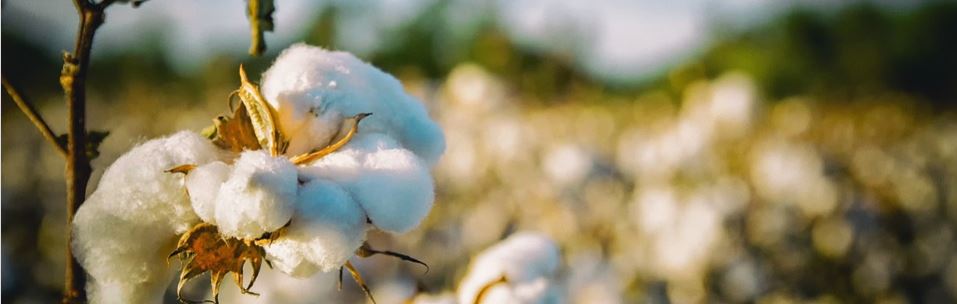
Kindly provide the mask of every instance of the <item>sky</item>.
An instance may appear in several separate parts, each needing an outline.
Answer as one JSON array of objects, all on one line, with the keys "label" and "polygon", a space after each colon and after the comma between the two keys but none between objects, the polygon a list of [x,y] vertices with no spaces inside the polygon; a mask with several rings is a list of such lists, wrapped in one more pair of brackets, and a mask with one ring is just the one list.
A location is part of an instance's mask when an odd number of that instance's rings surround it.
[{"label": "sky", "polygon": [[[668,1],[624,0],[502,0],[494,1],[450,0],[445,20],[462,35],[470,35],[469,28],[478,24],[483,17],[489,17],[513,39],[525,47],[573,55],[577,64],[590,74],[607,79],[640,79],[665,70],[701,50],[720,29],[710,28],[719,20],[723,26],[743,28],[767,20],[793,4],[827,8],[836,5],[826,1],[798,1],[791,4],[768,0],[738,0],[724,1],[702,0]],[[136,8],[123,4],[111,6],[107,12],[107,21],[97,34],[95,48],[119,52],[142,45],[157,34],[165,40],[166,53],[179,71],[192,71],[214,54],[226,53],[240,55],[245,53],[250,42],[244,1],[151,0]],[[396,27],[414,18],[426,7],[438,0],[354,0],[348,1],[276,0],[275,31],[265,34],[269,52],[277,52],[303,35],[314,18],[329,4],[337,5],[342,13],[337,25],[345,32],[336,45],[360,55],[375,51]],[[9,0],[5,2],[2,26],[24,33],[27,38],[47,47],[52,56],[72,47],[77,21],[72,5],[64,1]]]}]

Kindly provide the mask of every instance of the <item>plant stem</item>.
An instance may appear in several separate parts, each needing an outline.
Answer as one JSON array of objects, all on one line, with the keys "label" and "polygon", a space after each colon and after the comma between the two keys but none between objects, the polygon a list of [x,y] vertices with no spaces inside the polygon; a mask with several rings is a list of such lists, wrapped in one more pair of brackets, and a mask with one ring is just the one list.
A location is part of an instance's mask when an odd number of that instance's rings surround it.
[{"label": "plant stem", "polygon": [[87,0],[73,0],[79,17],[79,28],[73,53],[64,53],[64,63],[60,78],[60,82],[65,94],[69,121],[67,140],[67,158],[65,171],[67,199],[67,264],[65,272],[65,281],[63,303],[79,303],[86,300],[85,287],[85,273],[73,256],[71,247],[72,239],[72,223],[75,212],[85,199],[87,184],[92,171],[86,151],[87,135],[85,122],[86,114],[86,78],[89,66],[91,48],[96,31],[104,20],[104,9],[111,4],[113,0],[105,0],[99,3],[94,3]]},{"label": "plant stem", "polygon": [[19,108],[34,125],[45,139],[52,144],[58,153],[65,158],[67,155],[67,149],[59,142],[58,142],[55,134],[46,122],[33,106],[31,103],[24,99],[17,89],[4,77],[2,79],[2,85],[7,93]]}]

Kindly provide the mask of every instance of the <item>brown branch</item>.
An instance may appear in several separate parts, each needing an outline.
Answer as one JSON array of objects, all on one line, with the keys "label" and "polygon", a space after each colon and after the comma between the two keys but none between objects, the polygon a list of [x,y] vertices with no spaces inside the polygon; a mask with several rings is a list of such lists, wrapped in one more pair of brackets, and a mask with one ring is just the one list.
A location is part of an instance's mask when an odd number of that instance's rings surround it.
[{"label": "brown branch", "polygon": [[63,303],[80,303],[86,300],[85,287],[85,273],[73,256],[71,247],[72,239],[72,223],[75,212],[85,199],[87,184],[92,171],[86,151],[87,139],[86,120],[86,77],[89,67],[91,49],[96,30],[103,22],[105,8],[112,4],[114,0],[105,0],[99,3],[94,3],[87,0],[73,0],[79,17],[79,27],[73,52],[64,54],[64,63],[61,71],[60,82],[64,91],[68,112],[67,159],[65,171],[67,192],[67,230],[68,242]]},{"label": "brown branch", "polygon": [[274,27],[273,22],[272,15],[275,9],[273,0],[248,0],[246,13],[250,24],[251,42],[249,54],[255,56],[259,56],[265,51],[266,47],[263,35],[263,31],[272,31]]},{"label": "brown branch", "polygon": [[17,89],[4,77],[2,79],[2,86],[7,93],[19,108],[34,125],[45,139],[52,144],[58,153],[65,157],[67,156],[67,150],[57,139],[55,134],[46,122],[30,102],[24,99]]}]

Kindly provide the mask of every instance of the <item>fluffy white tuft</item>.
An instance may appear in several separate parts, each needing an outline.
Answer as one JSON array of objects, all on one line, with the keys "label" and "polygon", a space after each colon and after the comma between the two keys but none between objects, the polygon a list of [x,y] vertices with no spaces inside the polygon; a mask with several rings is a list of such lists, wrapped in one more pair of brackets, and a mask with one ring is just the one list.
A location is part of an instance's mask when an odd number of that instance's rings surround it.
[{"label": "fluffy white tuft", "polygon": [[193,211],[179,175],[163,172],[178,165],[190,163],[206,163],[220,158],[219,150],[205,138],[193,132],[183,131],[167,137],[148,141],[134,148],[116,160],[104,173],[97,188],[77,212],[73,223],[74,235],[72,246],[76,258],[91,277],[87,287],[91,303],[157,303],[162,300],[162,294],[171,279],[171,274],[165,261],[166,255],[175,245],[177,234],[184,232],[199,221]]},{"label": "fluffy white tuft", "polygon": [[537,233],[524,232],[513,235],[501,242],[487,249],[476,257],[472,262],[468,274],[461,280],[457,294],[460,303],[473,303],[482,288],[488,286],[503,276],[507,279],[507,282],[494,285],[487,290],[483,298],[483,303],[552,303],[557,297],[557,291],[551,280],[559,264],[559,250],[556,244],[548,237]]},{"label": "fluffy white tuft", "polygon": [[361,245],[365,238],[365,213],[341,187],[329,181],[316,179],[301,186],[296,207],[296,212],[285,235],[265,247],[268,257],[277,269],[291,275],[301,277],[312,275],[317,271],[326,272],[337,269],[347,261]]},{"label": "fluffy white tuft", "polygon": [[345,118],[361,113],[374,113],[361,122],[360,132],[385,134],[397,140],[405,148],[412,151],[430,165],[434,165],[445,149],[444,135],[441,130],[429,117],[422,103],[406,93],[399,81],[390,75],[358,59],[349,53],[329,51],[318,47],[296,44],[283,51],[263,77],[263,96],[277,109],[281,128],[290,139],[289,154],[294,155],[327,145],[335,136]]},{"label": "fluffy white tuft", "polygon": [[298,181],[295,167],[288,159],[281,157],[272,157],[264,150],[243,152],[235,162],[231,176],[223,183],[216,198],[215,220],[220,232],[225,236],[247,239],[255,239],[267,232],[275,231],[288,223],[294,212]]},{"label": "fluffy white tuft", "polygon": [[410,151],[402,148],[392,138],[379,134],[359,134],[343,150],[329,155],[307,167],[300,169],[301,174],[307,177],[329,179],[339,184],[347,190],[363,209],[374,226],[382,230],[397,233],[404,233],[417,226],[430,210],[434,200],[434,185],[427,165]]},{"label": "fluffy white tuft", "polygon": [[196,214],[202,221],[213,224],[216,224],[215,218],[216,200],[219,190],[230,174],[232,170],[228,165],[220,161],[213,162],[199,166],[190,171],[185,178],[185,184],[190,197],[193,209]]},{"label": "fluffy white tuft", "polygon": [[429,294],[419,294],[414,297],[410,302],[413,304],[455,304],[457,303],[454,295],[447,293],[435,295]]}]

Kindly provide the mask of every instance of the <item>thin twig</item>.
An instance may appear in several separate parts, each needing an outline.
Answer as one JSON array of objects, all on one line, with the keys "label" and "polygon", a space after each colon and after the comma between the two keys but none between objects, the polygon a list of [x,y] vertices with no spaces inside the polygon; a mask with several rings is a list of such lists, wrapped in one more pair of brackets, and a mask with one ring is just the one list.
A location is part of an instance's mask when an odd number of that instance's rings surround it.
[{"label": "thin twig", "polygon": [[58,153],[65,158],[67,155],[67,150],[57,139],[55,134],[46,122],[33,106],[31,103],[24,99],[17,89],[4,77],[2,79],[2,86],[7,93],[20,109],[34,125],[45,139],[52,144]]},{"label": "thin twig", "polygon": [[99,3],[95,3],[88,0],[73,0],[79,18],[79,27],[73,52],[64,54],[64,63],[60,78],[60,82],[65,94],[69,120],[67,142],[67,159],[65,172],[67,192],[67,232],[68,240],[63,303],[80,303],[86,301],[85,284],[86,278],[83,270],[73,256],[71,247],[72,237],[72,222],[75,213],[85,199],[87,184],[92,171],[86,151],[87,139],[86,120],[86,76],[89,68],[90,54],[95,33],[104,20],[104,11],[114,0],[105,0]]},{"label": "thin twig", "polygon": [[251,42],[249,54],[255,56],[259,56],[265,51],[266,47],[263,35],[263,31],[272,31],[274,26],[272,16],[275,9],[273,0],[248,0],[246,13],[249,21],[251,34]]}]

